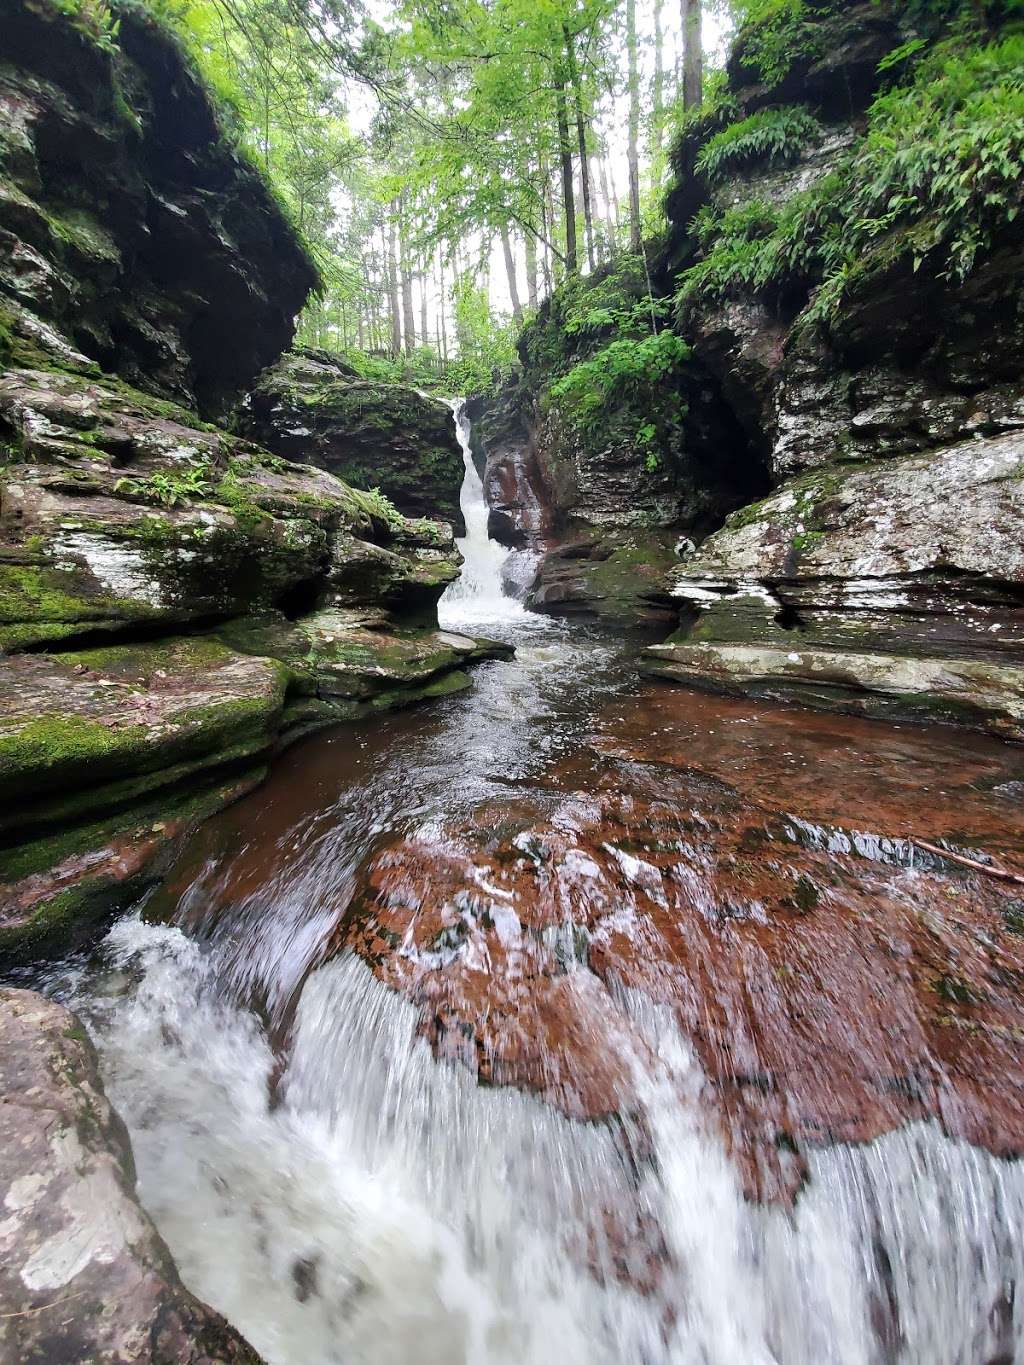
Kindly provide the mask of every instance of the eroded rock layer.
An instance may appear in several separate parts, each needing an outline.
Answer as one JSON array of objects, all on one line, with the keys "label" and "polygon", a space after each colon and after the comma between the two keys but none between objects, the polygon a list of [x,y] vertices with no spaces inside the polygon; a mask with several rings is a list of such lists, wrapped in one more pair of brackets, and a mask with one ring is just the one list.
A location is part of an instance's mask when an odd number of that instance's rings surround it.
[{"label": "eroded rock layer", "polygon": [[41,344],[59,361],[76,352],[152,391],[222,414],[292,338],[295,316],[318,277],[315,269],[260,175],[233,146],[216,106],[172,36],[136,6],[119,9],[116,41],[100,42],[88,23],[51,0],[13,0],[4,7],[0,84],[0,351],[28,339]]}]

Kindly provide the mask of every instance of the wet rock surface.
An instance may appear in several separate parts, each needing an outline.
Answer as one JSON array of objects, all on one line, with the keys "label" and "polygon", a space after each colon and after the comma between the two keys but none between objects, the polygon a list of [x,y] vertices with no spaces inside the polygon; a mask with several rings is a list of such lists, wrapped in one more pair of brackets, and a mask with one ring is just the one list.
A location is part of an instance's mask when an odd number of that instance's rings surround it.
[{"label": "wet rock surface", "polygon": [[304,348],[291,352],[264,373],[246,401],[241,420],[243,431],[278,455],[323,468],[362,490],[378,488],[409,517],[442,517],[463,532],[460,495],[464,474],[463,458],[454,431],[450,406],[407,387],[363,380],[345,362],[327,352]]},{"label": "wet rock surface", "polygon": [[1024,1046],[1020,898],[1024,883],[1019,754],[995,745],[893,730],[657,690],[610,710],[579,757],[550,772],[539,795],[483,806],[467,820],[397,841],[368,862],[364,892],[335,937],[420,1007],[423,1032],[439,1056],[470,1068],[483,1082],[533,1088],[570,1116],[594,1120],[628,1114],[635,1105],[636,1059],[648,1046],[635,1023],[640,1002],[668,1009],[695,1050],[706,1077],[705,1096],[754,1198],[790,1198],[801,1186],[807,1151],[822,1143],[866,1141],[913,1119],[933,1117],[950,1133],[1009,1157],[1024,1149],[1024,1097],[1016,1083]]},{"label": "wet rock surface", "polygon": [[73,1013],[29,991],[0,989],[0,1208],[0,1359],[13,1365],[47,1365],[58,1360],[113,1365],[174,1361],[195,1365],[260,1365],[258,1356],[226,1322],[184,1290],[166,1247],[134,1195],[135,1176],[128,1134],[105,1097],[94,1049]]},{"label": "wet rock surface", "polygon": [[669,643],[649,650],[649,671],[663,677],[807,701],[865,714],[894,713],[919,720],[942,719],[1020,738],[1024,699],[1024,564],[1020,552],[1024,507],[1024,443],[1014,433],[951,445],[920,456],[826,467],[787,484],[777,494],[736,514],[673,574],[673,591],[691,620]]}]

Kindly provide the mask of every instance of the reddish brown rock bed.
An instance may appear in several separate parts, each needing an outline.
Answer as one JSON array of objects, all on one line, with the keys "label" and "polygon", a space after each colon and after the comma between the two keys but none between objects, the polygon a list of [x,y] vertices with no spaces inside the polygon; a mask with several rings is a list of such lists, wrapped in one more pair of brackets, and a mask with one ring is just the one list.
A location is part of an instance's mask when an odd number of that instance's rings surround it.
[{"label": "reddish brown rock bed", "polygon": [[[572,1116],[595,1119],[632,1109],[634,1060],[647,1050],[642,1002],[668,1008],[707,1074],[707,1093],[752,1195],[769,1198],[792,1193],[802,1177],[804,1144],[868,1140],[911,1119],[935,1117],[947,1132],[1008,1156],[1024,1148],[1024,887],[991,871],[1024,876],[1023,754],[994,743],[708,698],[654,691],[609,710],[589,744],[545,779],[549,803],[529,798],[482,805],[472,818],[440,832],[433,826],[383,848],[364,869],[364,884],[333,938],[332,949],[353,948],[379,977],[422,1007],[422,1030],[439,1054],[476,1069],[483,1082],[529,1087]],[[922,849],[917,839],[984,864],[985,871]]]},{"label": "reddish brown rock bed", "polygon": [[[471,1069],[483,1083],[526,1088],[577,1120],[633,1120],[643,1109],[637,1094],[656,1040],[652,1017],[676,1026],[705,1074],[705,1106],[739,1163],[749,1196],[789,1198],[803,1181],[807,1149],[819,1144],[868,1140],[914,1119],[934,1118],[948,1132],[1008,1157],[1024,1150],[1024,884],[1024,750],[978,736],[900,727],[655,687],[604,705],[579,747],[530,776],[501,778],[500,753],[481,800],[442,801],[440,814],[381,813],[378,745],[397,754],[405,801],[431,770],[422,766],[424,734],[401,729],[435,722],[398,721],[358,751],[322,743],[288,755],[260,796],[216,821],[154,907],[169,914],[180,904],[186,928],[238,937],[238,953],[277,905],[303,903],[306,970],[349,949],[420,1009],[420,1030],[440,1058]],[[195,892],[196,866],[228,847],[214,881]],[[275,1038],[285,1042],[289,1015],[274,987]]]}]

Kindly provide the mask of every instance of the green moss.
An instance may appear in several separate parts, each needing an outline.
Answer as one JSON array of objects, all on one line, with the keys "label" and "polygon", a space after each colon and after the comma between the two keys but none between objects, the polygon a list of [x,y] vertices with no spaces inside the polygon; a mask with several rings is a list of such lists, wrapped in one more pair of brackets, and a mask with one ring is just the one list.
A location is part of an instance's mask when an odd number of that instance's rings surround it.
[{"label": "green moss", "polygon": [[76,591],[77,578],[74,573],[36,563],[15,563],[0,561],[0,625],[13,626],[33,622],[66,623],[94,620],[128,611],[135,616],[147,614],[144,607],[131,601],[100,594],[88,596]]},{"label": "green moss", "polygon": [[[133,807],[129,816],[116,815],[0,852],[0,883],[11,885],[26,877],[43,874],[72,858],[85,857],[113,845],[123,848],[162,833],[166,825],[180,822],[183,838],[191,828],[219,810],[265,776],[266,768],[260,764],[216,783],[156,797]],[[0,923],[0,965],[7,966],[38,959],[48,953],[63,953],[87,940],[116,913],[136,901],[160,876],[176,845],[156,839],[152,856],[132,875],[119,881],[103,870],[91,875],[86,868],[74,884],[41,899],[25,921]]]},{"label": "green moss", "polygon": [[158,670],[177,671],[211,667],[228,662],[232,656],[231,651],[214,636],[189,636],[139,644],[115,644],[61,655],[61,661],[69,667],[82,666],[89,671],[102,673],[107,677],[136,680],[146,685]]},{"label": "green moss", "polygon": [[40,793],[65,780],[87,765],[92,770],[107,770],[113,761],[138,753],[150,732],[147,726],[116,727],[74,715],[48,715],[31,719],[17,728],[0,735],[0,792],[25,798]]},{"label": "green moss", "polygon": [[825,539],[824,532],[812,530],[795,534],[791,543],[792,554],[797,555],[811,551]]}]

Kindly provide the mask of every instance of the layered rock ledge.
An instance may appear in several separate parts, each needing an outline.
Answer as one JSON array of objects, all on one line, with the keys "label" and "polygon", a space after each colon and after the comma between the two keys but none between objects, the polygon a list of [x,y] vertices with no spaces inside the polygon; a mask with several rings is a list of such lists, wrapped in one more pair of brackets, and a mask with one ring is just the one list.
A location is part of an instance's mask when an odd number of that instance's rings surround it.
[{"label": "layered rock ledge", "polygon": [[673,574],[673,590],[688,624],[671,640],[646,652],[645,670],[654,676],[732,691],[800,700],[853,712],[964,724],[1020,740],[1024,732],[1024,435],[1014,433],[962,442],[917,456],[829,465],[787,483],[777,494],[736,514]]}]

